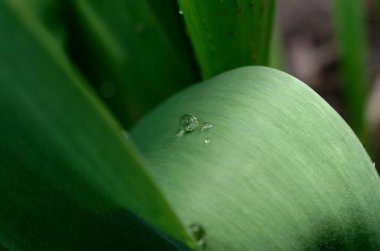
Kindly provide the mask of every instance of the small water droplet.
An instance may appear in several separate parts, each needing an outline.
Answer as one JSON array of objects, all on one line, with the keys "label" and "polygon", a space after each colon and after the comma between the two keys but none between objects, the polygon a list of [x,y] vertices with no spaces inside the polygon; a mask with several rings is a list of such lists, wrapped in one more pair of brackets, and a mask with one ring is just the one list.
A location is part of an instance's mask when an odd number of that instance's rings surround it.
[{"label": "small water droplet", "polygon": [[201,131],[205,131],[211,128],[212,128],[212,124],[205,122],[203,122],[200,126]]},{"label": "small water droplet", "polygon": [[198,246],[204,250],[206,247],[206,233],[203,227],[199,224],[194,223],[190,225],[190,230],[192,234],[197,242]]},{"label": "small water droplet", "polygon": [[111,98],[115,95],[116,89],[113,83],[109,81],[106,81],[101,84],[99,88],[100,94],[105,98]]},{"label": "small water droplet", "polygon": [[182,15],[183,15],[183,12],[180,8],[179,10],[179,14]]},{"label": "small water droplet", "polygon": [[211,143],[211,139],[207,137],[204,141],[205,144],[210,144]]},{"label": "small water droplet", "polygon": [[194,130],[198,127],[199,123],[197,119],[194,115],[188,114],[184,114],[186,115],[182,115],[179,120],[179,124],[180,128],[186,132],[190,132]]}]

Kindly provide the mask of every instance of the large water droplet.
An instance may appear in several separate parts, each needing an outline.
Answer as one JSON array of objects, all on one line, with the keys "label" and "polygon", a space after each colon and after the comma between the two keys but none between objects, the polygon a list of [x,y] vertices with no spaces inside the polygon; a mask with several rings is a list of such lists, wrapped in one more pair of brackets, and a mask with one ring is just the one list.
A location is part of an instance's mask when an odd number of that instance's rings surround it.
[{"label": "large water droplet", "polygon": [[206,122],[202,122],[204,123],[201,123],[200,127],[201,131],[205,131],[211,128],[212,128],[212,124]]},{"label": "large water droplet", "polygon": [[183,12],[180,8],[178,12],[180,15],[183,15]]},{"label": "large water droplet", "polygon": [[188,114],[184,114],[186,115],[182,115],[179,120],[179,124],[180,128],[186,132],[190,132],[196,129],[197,128],[199,123],[197,119],[194,115]]},{"label": "large water droplet", "polygon": [[211,143],[211,139],[207,137],[204,141],[205,144],[210,144]]},{"label": "large water droplet", "polygon": [[206,233],[203,227],[199,224],[194,223],[190,225],[190,230],[192,234],[197,242],[198,246],[205,250],[206,246]]}]

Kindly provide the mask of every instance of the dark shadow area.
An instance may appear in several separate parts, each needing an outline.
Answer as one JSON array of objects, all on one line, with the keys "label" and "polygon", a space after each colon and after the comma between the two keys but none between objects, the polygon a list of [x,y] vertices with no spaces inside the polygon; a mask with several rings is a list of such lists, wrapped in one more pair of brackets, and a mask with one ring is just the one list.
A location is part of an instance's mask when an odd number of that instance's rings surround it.
[{"label": "dark shadow area", "polygon": [[365,251],[377,250],[375,240],[376,235],[369,229],[367,225],[361,217],[355,217],[347,224],[345,224],[336,222],[332,219],[323,220],[317,224],[318,226],[313,235],[312,240],[305,245],[305,251],[360,251],[367,250]]}]

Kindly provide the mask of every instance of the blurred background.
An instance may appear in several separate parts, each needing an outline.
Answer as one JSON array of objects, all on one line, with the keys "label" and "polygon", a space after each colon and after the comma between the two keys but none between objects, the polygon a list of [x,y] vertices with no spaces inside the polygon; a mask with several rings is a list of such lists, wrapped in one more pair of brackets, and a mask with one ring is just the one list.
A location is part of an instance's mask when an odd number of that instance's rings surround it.
[{"label": "blurred background", "polygon": [[[347,107],[345,100],[344,89],[344,82],[340,68],[340,63],[341,59],[334,31],[333,8],[331,8],[332,1],[328,0],[297,0],[281,1],[277,1],[276,25],[279,44],[280,42],[283,58],[282,65],[286,71],[305,82],[318,93],[345,119],[349,122]],[[380,81],[379,58],[379,27],[376,20],[377,10],[374,0],[364,0],[365,4],[365,22],[367,34],[367,48],[365,62],[367,66],[366,73],[367,81],[366,85],[367,97],[365,108],[365,122],[369,130],[368,141],[372,145],[365,145],[368,151],[372,152],[373,160],[380,161]]]}]

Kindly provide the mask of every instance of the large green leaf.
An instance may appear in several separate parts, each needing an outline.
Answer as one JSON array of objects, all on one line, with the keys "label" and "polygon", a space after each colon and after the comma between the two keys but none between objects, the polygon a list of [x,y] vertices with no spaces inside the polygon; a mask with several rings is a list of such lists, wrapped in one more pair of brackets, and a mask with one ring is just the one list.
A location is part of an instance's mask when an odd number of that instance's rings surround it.
[{"label": "large green leaf", "polygon": [[334,17],[337,43],[340,54],[340,61],[344,85],[344,89],[346,97],[346,103],[349,114],[349,121],[354,130],[363,141],[366,141],[366,133],[364,119],[367,91],[366,92],[368,83],[366,66],[367,54],[366,34],[364,6],[364,1],[359,1],[334,0],[331,2],[334,9]]},{"label": "large green leaf", "polygon": [[183,54],[177,52],[177,47],[169,37],[166,31],[158,20],[149,4],[144,0],[135,1],[131,0],[117,0],[113,1],[93,0],[75,0],[73,7],[76,13],[75,23],[71,26],[78,28],[77,32],[72,33],[71,44],[73,54],[81,67],[103,96],[112,109],[124,125],[128,126],[157,103],[171,94],[195,80],[192,65],[180,56]]},{"label": "large green leaf", "polygon": [[127,135],[111,116],[71,65],[57,41],[23,5],[23,1],[8,0],[0,2],[0,110],[1,117],[0,130],[0,206],[0,243],[11,249],[32,250],[105,249],[109,248],[150,249],[177,249],[177,245],[165,238],[157,229],[140,218],[144,218],[175,238],[191,245],[191,239],[146,170],[145,163]]},{"label": "large green leaf", "polygon": [[227,70],[242,66],[250,65],[254,64],[267,65],[269,60],[270,37],[272,33],[272,22],[275,3],[275,0],[214,0],[210,1],[198,0],[178,0],[179,3],[198,59],[202,71],[203,77],[207,78]]},{"label": "large green leaf", "polygon": [[[186,224],[199,223],[205,228],[208,250],[380,250],[380,181],[373,164],[356,136],[339,115],[320,97],[303,83],[285,73],[265,67],[246,67],[225,73],[182,92],[168,100],[143,119],[131,133],[150,163],[154,175],[178,214]],[[193,113],[200,122],[206,122],[213,125],[208,129],[200,127],[180,137],[178,119],[185,113]]]}]

